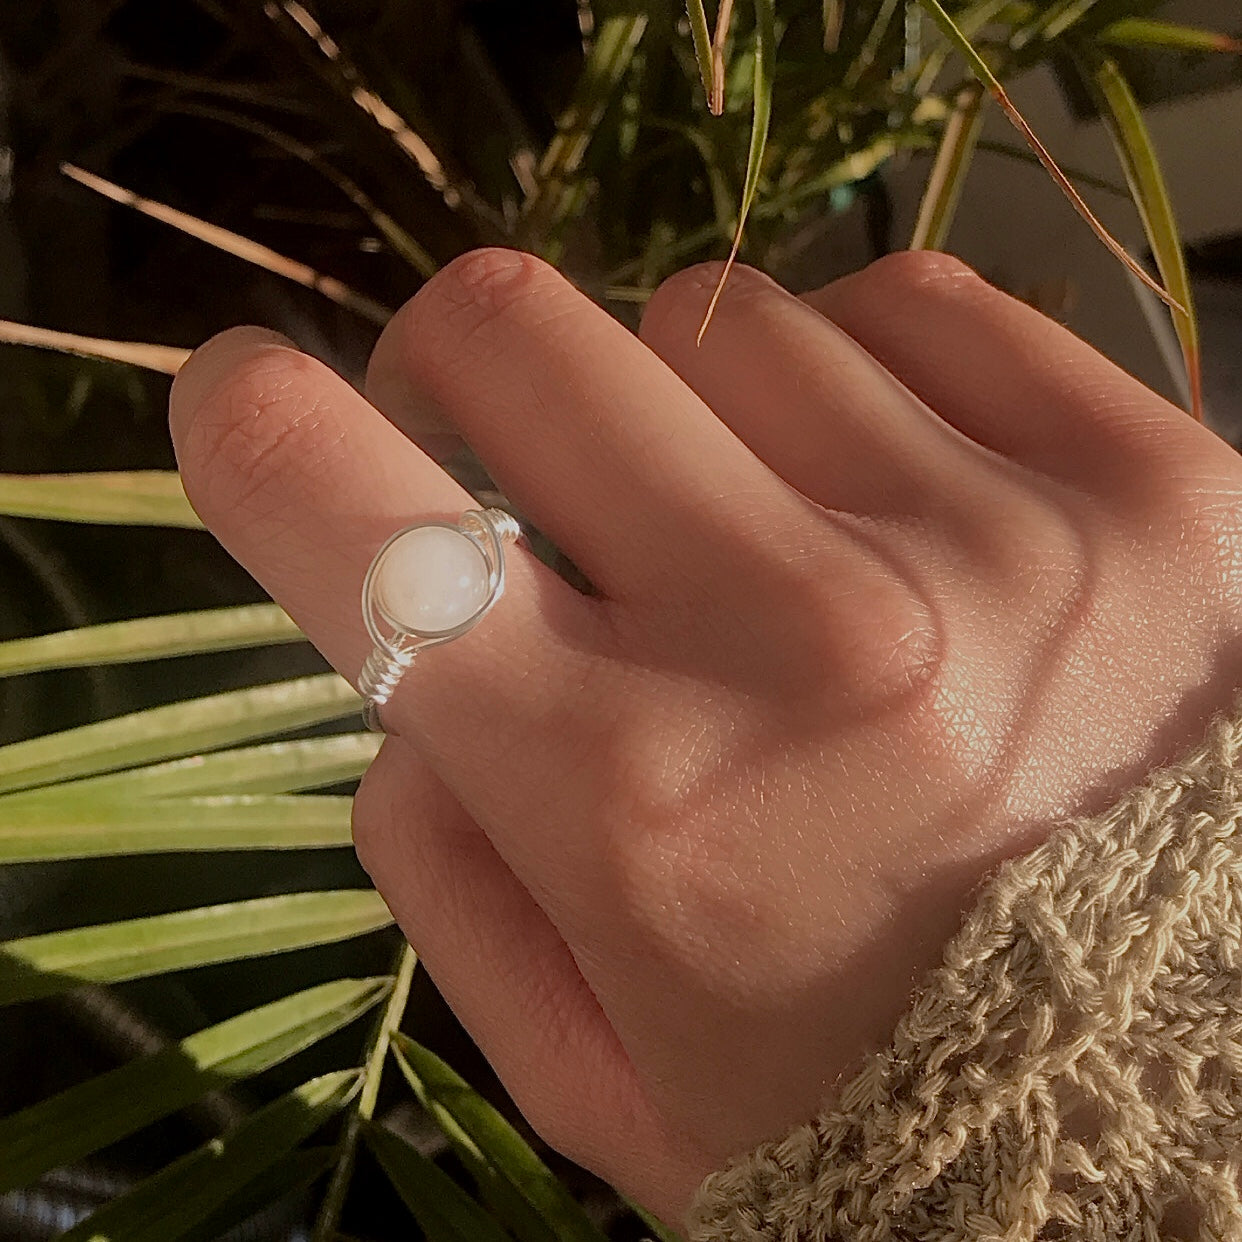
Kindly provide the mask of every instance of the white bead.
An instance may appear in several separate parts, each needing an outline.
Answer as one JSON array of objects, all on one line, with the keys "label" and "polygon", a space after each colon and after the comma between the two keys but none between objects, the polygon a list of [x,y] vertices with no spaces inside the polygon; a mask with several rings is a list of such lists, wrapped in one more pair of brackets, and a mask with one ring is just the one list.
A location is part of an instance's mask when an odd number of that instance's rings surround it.
[{"label": "white bead", "polygon": [[460,531],[449,527],[427,526],[406,531],[390,545],[376,569],[374,585],[380,607],[389,618],[404,630],[423,635],[437,635],[454,629],[475,616],[487,603],[490,592],[490,573],[487,560],[477,543]]}]

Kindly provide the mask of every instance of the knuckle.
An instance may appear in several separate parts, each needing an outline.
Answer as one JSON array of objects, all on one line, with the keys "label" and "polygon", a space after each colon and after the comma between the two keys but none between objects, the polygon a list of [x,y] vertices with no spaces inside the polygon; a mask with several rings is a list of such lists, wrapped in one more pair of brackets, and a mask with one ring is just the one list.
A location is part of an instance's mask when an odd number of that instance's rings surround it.
[{"label": "knuckle", "polygon": [[400,313],[396,329],[407,378],[416,376],[420,393],[432,404],[451,406],[464,390],[492,393],[499,380],[499,360],[520,350],[524,356],[558,334],[568,338],[575,326],[572,315],[566,317],[567,308],[578,312],[584,299],[568,296],[573,288],[554,268],[532,254],[500,248],[487,248],[461,255],[425,284]]},{"label": "knuckle", "polygon": [[[672,327],[681,328],[690,322],[697,329],[725,268],[723,261],[709,261],[690,266],[665,279],[655,290],[644,309],[640,322],[639,335],[642,340],[653,340]],[[715,311],[715,317],[726,318],[780,288],[767,275],[748,265],[735,264],[730,272]]]},{"label": "knuckle", "polygon": [[935,677],[944,659],[944,637],[937,609],[904,572],[874,545],[872,571],[854,573],[848,580],[832,569],[838,558],[831,553],[786,566],[781,617],[795,618],[801,634],[790,634],[802,656],[789,671],[796,680],[786,692],[791,703],[819,712],[841,710],[872,715],[896,708],[920,696]]},{"label": "knuckle", "polygon": [[497,247],[489,247],[469,252],[455,259],[425,284],[409,305],[420,326],[428,320],[442,323],[458,331],[474,331],[509,313],[535,293],[564,282],[555,269],[536,256],[524,252]]},{"label": "knuckle", "polygon": [[648,713],[636,704],[631,708],[621,708],[615,713],[599,745],[601,785],[598,795],[599,805],[612,808],[621,827],[612,840],[620,848],[615,860],[624,871],[630,845],[637,840],[660,839],[687,819],[686,793],[687,775],[697,764],[694,739],[681,739],[684,732],[669,719],[678,709],[665,707],[664,728],[654,729]]},{"label": "knuckle", "polygon": [[989,287],[979,274],[966,263],[952,255],[930,250],[910,250],[891,253],[869,265],[860,275],[860,279],[873,283],[899,297],[933,294],[941,296],[969,297]]}]

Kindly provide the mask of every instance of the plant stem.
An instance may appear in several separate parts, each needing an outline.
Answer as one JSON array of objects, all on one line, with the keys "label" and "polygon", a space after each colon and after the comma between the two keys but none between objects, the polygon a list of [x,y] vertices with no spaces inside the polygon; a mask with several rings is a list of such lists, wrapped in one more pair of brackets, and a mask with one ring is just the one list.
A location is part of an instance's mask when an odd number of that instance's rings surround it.
[{"label": "plant stem", "polygon": [[406,943],[399,954],[392,991],[371,1035],[366,1050],[363,1084],[350,1111],[338,1143],[333,1173],[312,1233],[311,1242],[336,1242],[338,1225],[354,1169],[358,1141],[363,1125],[372,1119],[386,1062],[392,1033],[398,1029],[405,1013],[417,958],[413,948]]},{"label": "plant stem", "polygon": [[985,95],[982,83],[972,82],[959,92],[943,134],[921,203],[909,249],[942,250],[946,241],[978,138],[982,120],[980,106]]},{"label": "plant stem", "polygon": [[733,8],[733,0],[720,0],[711,47],[711,90],[709,98],[709,109],[713,115],[722,115],[724,108],[724,54]]}]

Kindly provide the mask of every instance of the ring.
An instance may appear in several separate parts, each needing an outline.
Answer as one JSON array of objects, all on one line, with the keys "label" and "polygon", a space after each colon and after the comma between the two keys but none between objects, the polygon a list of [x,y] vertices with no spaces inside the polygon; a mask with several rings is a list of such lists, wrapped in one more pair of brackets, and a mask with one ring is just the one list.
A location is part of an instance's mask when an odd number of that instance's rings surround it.
[{"label": "ring", "polygon": [[518,521],[502,509],[464,511],[456,524],[432,521],[414,524],[397,531],[382,545],[370,564],[362,586],[362,614],[373,648],[359,675],[358,689],[363,697],[362,719],[369,730],[385,733],[380,714],[420,649],[453,640],[471,630],[488,613],[502,595],[505,583],[504,544],[514,542],[522,533]]}]

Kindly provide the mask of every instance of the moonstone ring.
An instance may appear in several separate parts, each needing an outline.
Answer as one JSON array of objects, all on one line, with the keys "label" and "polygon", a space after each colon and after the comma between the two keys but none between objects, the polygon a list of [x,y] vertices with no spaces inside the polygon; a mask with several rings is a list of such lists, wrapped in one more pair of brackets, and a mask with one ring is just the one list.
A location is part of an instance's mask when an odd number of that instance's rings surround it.
[{"label": "moonstone ring", "polygon": [[374,647],[360,672],[358,689],[363,696],[363,720],[369,730],[384,732],[379,714],[420,649],[455,639],[472,629],[502,596],[505,583],[504,544],[514,542],[522,532],[517,520],[503,510],[491,508],[464,512],[456,524],[434,521],[415,524],[396,532],[378,550],[369,568],[362,587],[362,614]]}]

